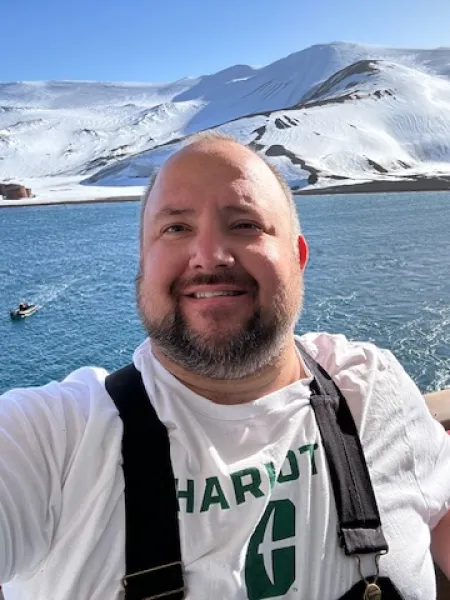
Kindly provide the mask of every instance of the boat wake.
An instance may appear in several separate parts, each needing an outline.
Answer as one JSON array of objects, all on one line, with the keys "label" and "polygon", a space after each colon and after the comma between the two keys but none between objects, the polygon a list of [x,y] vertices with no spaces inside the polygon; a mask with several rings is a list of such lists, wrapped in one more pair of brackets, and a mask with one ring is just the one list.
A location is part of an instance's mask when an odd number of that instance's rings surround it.
[{"label": "boat wake", "polygon": [[88,276],[76,276],[64,282],[49,284],[43,284],[37,287],[32,295],[33,302],[39,304],[41,308],[55,301],[64,296],[65,293],[78,283],[88,278]]}]

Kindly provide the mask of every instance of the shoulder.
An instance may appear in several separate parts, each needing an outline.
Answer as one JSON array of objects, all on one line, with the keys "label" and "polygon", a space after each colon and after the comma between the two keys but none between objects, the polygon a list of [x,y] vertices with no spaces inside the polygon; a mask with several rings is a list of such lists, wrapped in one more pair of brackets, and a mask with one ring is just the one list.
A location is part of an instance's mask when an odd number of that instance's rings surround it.
[{"label": "shoulder", "polygon": [[367,421],[373,426],[373,419],[377,418],[381,427],[385,419],[402,419],[409,406],[414,406],[422,415],[426,410],[425,400],[412,379],[391,351],[380,347],[370,342],[349,339],[342,334],[316,333],[308,333],[298,339],[315,360],[329,373],[344,395],[358,424],[364,429],[364,425]]},{"label": "shoulder", "polygon": [[308,333],[297,337],[298,341],[302,344],[314,359],[333,377],[344,378],[346,373],[362,379],[376,372],[384,374],[391,369],[399,367],[399,363],[393,354],[389,350],[381,348],[369,341],[351,340],[342,334],[332,334],[324,332]]},{"label": "shoulder", "polygon": [[39,436],[54,436],[59,432],[64,437],[74,430],[80,435],[89,422],[98,420],[107,421],[113,419],[118,414],[114,404],[105,390],[104,382],[108,373],[104,368],[90,367],[84,367],[73,371],[60,381],[53,381],[41,386],[17,388],[8,391],[0,396],[0,427],[14,428],[14,424],[21,428],[26,424],[37,432]]},{"label": "shoulder", "polygon": [[100,396],[105,393],[104,384],[105,379],[108,373],[105,369],[97,367],[82,367],[71,372],[66,377],[59,381],[54,380],[39,386],[17,387],[7,391],[1,396],[2,404],[16,404],[31,408],[57,405],[60,401],[64,401],[70,404],[76,404],[83,408],[93,397]]}]

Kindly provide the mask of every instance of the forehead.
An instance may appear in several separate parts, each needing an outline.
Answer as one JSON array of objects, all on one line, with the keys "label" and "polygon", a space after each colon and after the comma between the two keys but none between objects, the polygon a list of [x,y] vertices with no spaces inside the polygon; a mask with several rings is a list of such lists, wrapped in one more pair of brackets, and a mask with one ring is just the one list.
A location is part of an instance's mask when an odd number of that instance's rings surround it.
[{"label": "forehead", "polygon": [[243,151],[239,150],[233,153],[221,151],[211,152],[188,152],[169,161],[160,172],[149,195],[146,208],[146,221],[153,219],[167,208],[189,208],[197,213],[209,207],[233,206],[243,206],[249,209],[266,211],[276,214],[288,214],[288,202],[280,185],[275,176],[263,161],[248,150]]}]

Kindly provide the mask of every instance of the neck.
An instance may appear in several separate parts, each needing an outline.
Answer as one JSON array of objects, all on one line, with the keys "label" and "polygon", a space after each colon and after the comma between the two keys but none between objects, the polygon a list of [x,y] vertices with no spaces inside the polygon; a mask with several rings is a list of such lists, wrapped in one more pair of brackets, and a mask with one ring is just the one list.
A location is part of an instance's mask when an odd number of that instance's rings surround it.
[{"label": "neck", "polygon": [[186,370],[171,361],[156,347],[152,347],[153,354],[166,369],[187,387],[196,393],[216,403],[230,405],[247,403],[267,395],[291,384],[305,376],[305,372],[296,352],[295,343],[292,338],[281,352],[277,360],[272,364],[245,378],[236,380],[219,380],[201,376]]}]

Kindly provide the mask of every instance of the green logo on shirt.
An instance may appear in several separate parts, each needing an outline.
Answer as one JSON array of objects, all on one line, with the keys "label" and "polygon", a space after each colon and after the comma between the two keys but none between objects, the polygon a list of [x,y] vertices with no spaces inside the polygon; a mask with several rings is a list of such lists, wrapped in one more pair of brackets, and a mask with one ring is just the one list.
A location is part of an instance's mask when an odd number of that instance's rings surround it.
[{"label": "green logo on shirt", "polygon": [[250,541],[247,553],[245,567],[245,578],[248,600],[261,600],[285,595],[295,581],[295,506],[289,499],[270,501]]}]

